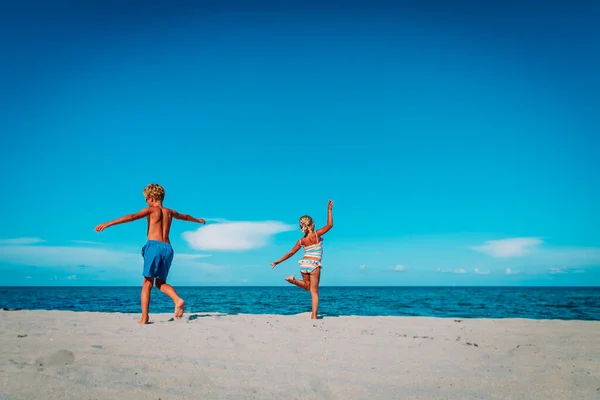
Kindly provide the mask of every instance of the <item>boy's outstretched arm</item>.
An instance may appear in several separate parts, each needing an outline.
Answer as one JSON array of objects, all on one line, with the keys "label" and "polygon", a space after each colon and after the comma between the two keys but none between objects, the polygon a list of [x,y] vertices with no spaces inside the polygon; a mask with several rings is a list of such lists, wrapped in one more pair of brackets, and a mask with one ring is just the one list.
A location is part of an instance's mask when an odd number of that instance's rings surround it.
[{"label": "boy's outstretched arm", "polygon": [[148,207],[136,213],[127,215],[106,223],[100,224],[95,227],[96,232],[102,232],[106,228],[119,224],[131,222],[142,218],[147,216],[151,213],[152,209]]},{"label": "boy's outstretched arm", "polygon": [[333,201],[329,200],[328,205],[328,215],[327,222],[326,226],[322,227],[323,228],[318,229],[316,233],[320,236],[321,236],[328,232],[333,226],[333,220],[332,213]]},{"label": "boy's outstretched arm", "polygon": [[286,260],[293,256],[293,255],[297,253],[300,248],[300,241],[297,241],[295,245],[285,256],[278,260],[270,264],[272,267],[273,268],[280,263],[281,263]]},{"label": "boy's outstretched arm", "polygon": [[204,219],[198,218],[193,217],[187,214],[181,214],[174,210],[172,210],[173,214],[173,218],[186,221],[200,223],[202,224],[206,224],[206,221]]}]

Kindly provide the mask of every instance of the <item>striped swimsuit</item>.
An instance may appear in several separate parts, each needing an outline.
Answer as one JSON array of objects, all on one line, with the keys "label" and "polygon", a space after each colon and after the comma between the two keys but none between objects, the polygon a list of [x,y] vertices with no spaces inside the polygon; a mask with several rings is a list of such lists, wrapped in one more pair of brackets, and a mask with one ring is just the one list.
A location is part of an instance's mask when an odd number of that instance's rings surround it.
[{"label": "striped swimsuit", "polygon": [[318,237],[315,231],[315,235],[317,239],[317,243],[309,246],[302,246],[301,242],[299,246],[304,247],[305,252],[304,256],[299,262],[301,272],[310,274],[317,268],[322,268],[321,261],[322,260],[323,248],[322,244],[323,239]]}]

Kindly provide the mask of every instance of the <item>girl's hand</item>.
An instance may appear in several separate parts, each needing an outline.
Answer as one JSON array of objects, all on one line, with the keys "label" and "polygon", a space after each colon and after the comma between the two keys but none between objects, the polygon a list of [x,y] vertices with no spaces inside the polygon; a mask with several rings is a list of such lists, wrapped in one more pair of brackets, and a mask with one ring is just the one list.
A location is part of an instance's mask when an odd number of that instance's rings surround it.
[{"label": "girl's hand", "polygon": [[328,210],[331,210],[333,208],[334,202],[331,200],[329,200],[328,203]]},{"label": "girl's hand", "polygon": [[272,269],[276,268],[274,267],[279,263],[276,261],[270,264],[272,267]]}]

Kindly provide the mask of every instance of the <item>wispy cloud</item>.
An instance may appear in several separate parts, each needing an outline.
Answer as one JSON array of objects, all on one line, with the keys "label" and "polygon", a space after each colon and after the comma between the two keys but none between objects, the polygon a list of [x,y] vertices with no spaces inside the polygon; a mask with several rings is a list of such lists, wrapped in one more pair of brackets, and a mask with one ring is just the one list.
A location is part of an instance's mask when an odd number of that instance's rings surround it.
[{"label": "wispy cloud", "polygon": [[104,243],[94,241],[82,240],[71,240],[72,243],[81,244],[97,245],[101,245]]},{"label": "wispy cloud", "polygon": [[193,260],[198,259],[211,257],[213,255],[207,254],[189,254],[183,253],[177,254],[176,252],[175,257],[175,258],[183,260]]},{"label": "wispy cloud", "polygon": [[485,242],[483,245],[469,247],[472,249],[496,258],[506,258],[523,256],[528,254],[536,247],[542,244],[542,240],[534,237],[526,237],[522,238],[514,238],[498,240],[493,240]]},{"label": "wispy cloud", "polygon": [[365,264],[361,264],[359,268],[362,270],[368,269],[367,268],[367,266]]},{"label": "wispy cloud", "polygon": [[77,276],[75,275],[70,275],[65,278],[67,280],[77,280]]},{"label": "wispy cloud", "polygon": [[457,269],[447,269],[437,268],[438,273],[439,272],[446,273],[461,274],[465,274],[466,272],[466,270],[461,268]]},{"label": "wispy cloud", "polygon": [[536,254],[536,262],[557,268],[572,269],[581,267],[596,266],[600,266],[600,248],[582,247],[556,247],[558,248],[546,249]]},{"label": "wispy cloud", "polygon": [[480,268],[475,268],[474,271],[475,274],[482,275],[486,275],[490,273],[490,271],[485,271],[478,269]]},{"label": "wispy cloud", "polygon": [[520,273],[521,272],[515,271],[514,271],[510,268],[506,268],[504,272],[505,272],[506,275],[515,275]]},{"label": "wispy cloud", "polygon": [[8,239],[0,239],[0,245],[25,245],[41,243],[45,242],[45,240],[38,238],[12,238]]},{"label": "wispy cloud", "polygon": [[[131,266],[143,266],[143,260],[140,252],[129,252],[96,247],[64,246],[13,245],[11,246],[3,246],[0,252],[0,262],[18,265],[24,265],[42,267],[55,267],[96,268],[121,268]],[[213,271],[219,269],[220,267],[200,262],[197,260],[211,256],[206,254],[176,254],[173,262],[183,267],[191,267]]]},{"label": "wispy cloud", "polygon": [[550,268],[548,272],[548,273],[553,274],[563,274],[568,272],[563,268]]},{"label": "wispy cloud", "polygon": [[396,271],[404,272],[408,270],[409,268],[405,266],[401,265],[397,265],[396,267],[393,267],[393,270]]},{"label": "wispy cloud", "polygon": [[122,251],[111,250],[99,248],[60,246],[5,246],[0,253],[0,261],[12,264],[36,266],[74,266],[85,265],[89,267],[121,267],[129,264],[138,265],[142,263],[141,254],[130,253]]},{"label": "wispy cloud", "polygon": [[295,226],[276,221],[272,221],[252,222],[244,221],[242,222],[225,222],[217,224],[204,226],[194,231],[183,232],[182,236],[192,248],[197,250],[228,251],[238,251],[249,250],[263,247],[267,244],[271,236],[284,232],[296,229]]}]

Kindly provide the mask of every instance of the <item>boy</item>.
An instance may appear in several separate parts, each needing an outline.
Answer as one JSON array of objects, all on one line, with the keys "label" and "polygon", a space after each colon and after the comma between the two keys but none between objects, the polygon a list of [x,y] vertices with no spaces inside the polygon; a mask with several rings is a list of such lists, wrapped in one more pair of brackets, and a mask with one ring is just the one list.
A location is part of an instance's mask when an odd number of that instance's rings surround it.
[{"label": "boy", "polygon": [[174,254],[170,243],[169,236],[170,229],[173,218],[181,220],[206,224],[205,220],[192,217],[167,208],[162,205],[165,195],[165,189],[159,184],[149,184],[143,191],[148,207],[135,214],[130,214],[95,227],[96,232],[101,232],[106,228],[115,225],[134,221],[146,217],[148,222],[147,235],[147,242],[142,249],[142,254],[144,261],[144,269],[143,273],[144,279],[141,295],[141,302],[142,314],[139,324],[147,324],[149,319],[150,292],[155,282],[158,289],[167,295],[173,300],[175,307],[174,315],[177,319],[181,318],[184,312],[184,300],[179,297],[173,287],[165,282],[167,278]]}]

